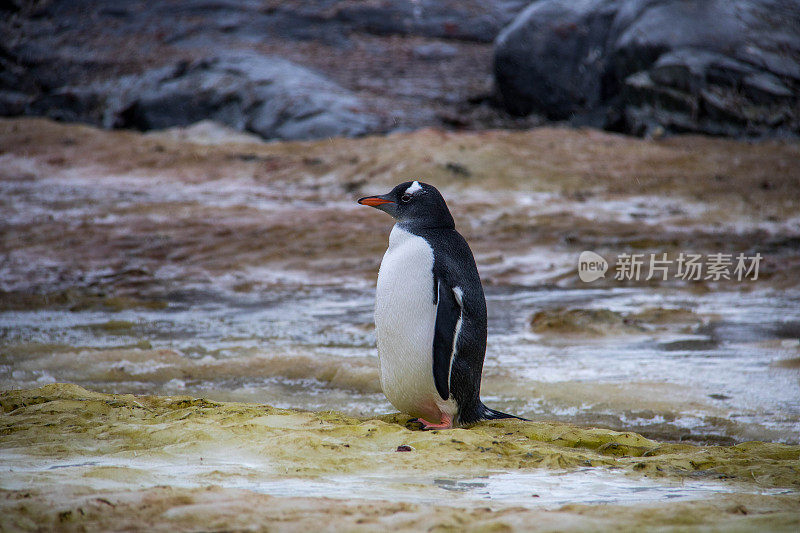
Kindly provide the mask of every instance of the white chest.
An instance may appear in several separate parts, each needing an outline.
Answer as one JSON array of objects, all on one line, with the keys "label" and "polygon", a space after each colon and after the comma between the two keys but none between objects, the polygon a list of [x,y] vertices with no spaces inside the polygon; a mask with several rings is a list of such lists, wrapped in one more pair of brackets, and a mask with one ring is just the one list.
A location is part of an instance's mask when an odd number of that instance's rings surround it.
[{"label": "white chest", "polygon": [[395,226],[390,234],[389,247],[384,255],[378,276],[375,313],[376,333],[382,386],[387,399],[400,411],[417,416],[428,416],[435,419],[439,412],[437,405],[441,399],[436,390],[432,371],[433,360],[432,347],[436,316],[436,307],[433,301],[433,272],[434,256],[430,245],[422,238]]}]

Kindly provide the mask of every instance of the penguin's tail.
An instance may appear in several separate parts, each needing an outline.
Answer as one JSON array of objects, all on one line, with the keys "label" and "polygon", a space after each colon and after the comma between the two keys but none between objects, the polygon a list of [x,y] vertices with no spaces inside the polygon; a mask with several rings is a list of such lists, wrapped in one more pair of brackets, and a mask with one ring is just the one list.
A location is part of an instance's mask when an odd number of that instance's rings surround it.
[{"label": "penguin's tail", "polygon": [[511,418],[525,421],[529,421],[529,420],[518,416],[509,414],[489,408],[482,404],[482,414],[481,419],[487,420],[500,419],[504,419]]}]

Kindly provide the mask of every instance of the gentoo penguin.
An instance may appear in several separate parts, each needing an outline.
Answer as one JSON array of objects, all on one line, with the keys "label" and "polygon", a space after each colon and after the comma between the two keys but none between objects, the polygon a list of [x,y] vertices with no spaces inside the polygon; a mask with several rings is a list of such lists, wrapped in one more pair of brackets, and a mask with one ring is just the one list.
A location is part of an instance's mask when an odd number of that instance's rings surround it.
[{"label": "gentoo penguin", "polygon": [[440,192],[431,185],[414,181],[400,184],[386,195],[362,197],[358,203],[382,210],[397,220],[390,234],[388,248],[383,257],[377,280],[375,320],[381,384],[386,397],[395,408],[418,418],[425,429],[443,429],[487,419],[518,418],[486,407],[479,398],[481,377],[487,339],[487,318],[485,298],[473,255],[465,239],[456,231],[453,218]]}]

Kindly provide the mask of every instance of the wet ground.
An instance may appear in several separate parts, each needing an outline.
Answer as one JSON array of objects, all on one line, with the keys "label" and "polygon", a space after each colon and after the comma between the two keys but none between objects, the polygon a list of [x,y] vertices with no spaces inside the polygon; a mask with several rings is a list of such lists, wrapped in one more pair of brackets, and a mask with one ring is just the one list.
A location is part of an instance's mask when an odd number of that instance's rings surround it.
[{"label": "wet ground", "polygon": [[382,520],[398,521],[392,528],[404,530],[439,528],[522,530],[543,520],[542,529],[555,530],[612,527],[673,526],[760,528],[790,531],[800,523],[797,468],[800,447],[758,442],[729,447],[658,443],[633,433],[584,428],[556,422],[499,421],[462,429],[422,432],[405,415],[351,418],[338,413],[282,410],[261,404],[219,403],[183,396],[104,395],[62,383],[29,390],[0,393],[4,475],[0,506],[5,526],[16,528],[50,527],[99,529],[158,528],[196,529],[246,527],[267,523],[281,530],[300,530],[307,517],[322,514],[329,531],[346,527],[373,531]]},{"label": "wet ground", "polygon": [[[696,137],[644,141],[589,131],[558,129],[457,134],[428,130],[386,137],[306,143],[232,143],[242,139],[212,126],[150,135],[104,131],[37,120],[0,120],[0,388],[8,391],[67,381],[99,392],[191,396],[369,418],[393,412],[378,388],[372,319],[375,277],[391,224],[389,217],[353,203],[361,195],[384,192],[397,182],[416,177],[440,186],[474,252],[485,284],[489,314],[489,339],[482,394],[487,405],[536,420],[639,433],[658,442],[732,446],[749,440],[796,445],[800,440],[800,213],[800,147],[795,142],[750,144]],[[757,495],[762,506],[776,496],[761,489],[796,490],[797,480],[745,487],[720,479],[645,480],[573,463],[541,469],[455,467],[440,475],[427,470],[405,476],[367,469],[350,473],[278,478],[240,457],[212,459],[208,466],[186,465],[187,457],[135,457],[73,449],[31,455],[5,444],[0,462],[17,473],[2,488],[18,492],[32,478],[39,492],[81,476],[80,491],[149,490],[171,476],[175,490],[192,491],[208,484],[287,497],[330,497],[343,486],[359,497],[422,504],[470,506],[485,499],[494,505],[554,509],[566,504],[635,503],[708,500],[718,494]],[[614,280],[620,253],[678,255],[682,253],[763,255],[757,279],[680,281],[673,263],[666,280]],[[606,277],[586,284],[577,277],[578,255],[592,249],[611,262]],[[93,481],[96,468],[126,473],[118,484]]]}]

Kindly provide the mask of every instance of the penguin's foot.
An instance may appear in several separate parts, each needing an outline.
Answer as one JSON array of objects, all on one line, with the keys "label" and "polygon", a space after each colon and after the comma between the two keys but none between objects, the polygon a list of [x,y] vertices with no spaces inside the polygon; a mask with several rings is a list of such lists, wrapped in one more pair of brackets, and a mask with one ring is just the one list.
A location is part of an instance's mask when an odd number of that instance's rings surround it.
[{"label": "penguin's foot", "polygon": [[447,414],[441,414],[441,421],[438,425],[427,421],[422,418],[418,418],[415,420],[422,424],[422,430],[445,429],[452,429],[452,420]]}]

